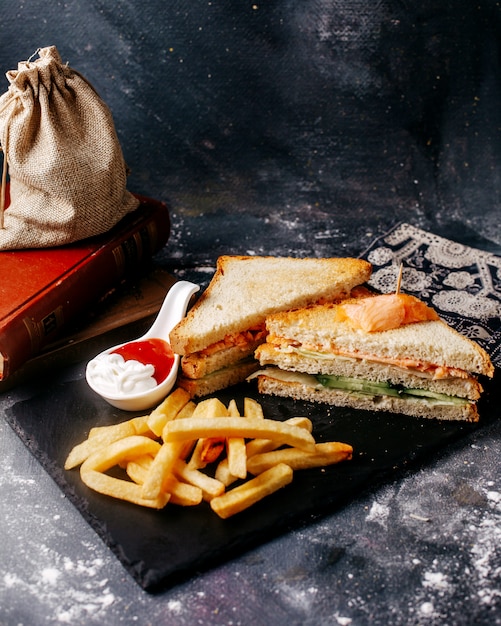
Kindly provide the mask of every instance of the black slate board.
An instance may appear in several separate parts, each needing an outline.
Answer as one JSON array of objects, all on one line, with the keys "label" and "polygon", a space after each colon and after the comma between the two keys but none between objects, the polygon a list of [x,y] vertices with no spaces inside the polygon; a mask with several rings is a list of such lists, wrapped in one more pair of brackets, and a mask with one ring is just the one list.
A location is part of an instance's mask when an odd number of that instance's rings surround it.
[{"label": "black slate board", "polygon": [[480,404],[481,420],[479,424],[453,423],[408,418],[404,416],[336,408],[258,395],[253,383],[246,383],[216,394],[223,402],[235,397],[241,410],[244,396],[254,397],[260,401],[267,417],[281,420],[300,415],[310,416],[314,423],[314,435],[318,441],[337,440],[354,445],[354,456],[351,461],[327,468],[296,472],[293,483],[250,509],[227,520],[221,520],[205,503],[197,507],[183,508],[172,505],[161,511],[145,509],[94,493],[81,483],[78,470],[64,471],[63,463],[71,447],[85,438],[91,427],[129,419],[132,414],[113,409],[90,391],[83,378],[68,382],[38,380],[38,390],[30,399],[17,402],[7,411],[7,420],[31,451],[140,585],[151,592],[173,585],[188,577],[233,557],[280,534],[308,523],[320,516],[334,511],[369,487],[378,485],[408,468],[419,467],[448,445],[496,419],[500,397],[497,371],[495,380],[486,384],[486,392]]}]

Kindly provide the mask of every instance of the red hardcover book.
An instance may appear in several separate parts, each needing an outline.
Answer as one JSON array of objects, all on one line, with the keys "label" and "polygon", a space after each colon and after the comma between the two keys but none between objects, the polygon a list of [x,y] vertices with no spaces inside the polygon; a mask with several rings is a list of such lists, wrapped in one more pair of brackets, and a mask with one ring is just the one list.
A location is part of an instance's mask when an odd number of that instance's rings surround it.
[{"label": "red hardcover book", "polygon": [[107,292],[119,284],[126,276],[151,259],[167,242],[170,232],[170,218],[168,208],[164,203],[137,195],[140,202],[139,207],[120,221],[113,229],[103,235],[65,246],[52,248],[6,251],[0,251],[0,380],[5,380],[29,359],[37,355],[43,347],[57,339],[67,324],[75,319]]}]

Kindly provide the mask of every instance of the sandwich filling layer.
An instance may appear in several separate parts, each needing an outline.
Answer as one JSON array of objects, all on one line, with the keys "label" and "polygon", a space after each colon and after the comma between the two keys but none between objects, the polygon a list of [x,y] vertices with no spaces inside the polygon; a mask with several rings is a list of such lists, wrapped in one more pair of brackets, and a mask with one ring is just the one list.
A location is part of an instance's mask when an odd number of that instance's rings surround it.
[{"label": "sandwich filling layer", "polygon": [[183,375],[189,378],[196,379],[202,378],[212,373],[231,366],[244,360],[253,358],[254,352],[259,345],[265,341],[266,335],[264,323],[254,328],[237,333],[228,334],[224,339],[210,345],[202,350],[183,356],[181,363]]},{"label": "sandwich filling layer", "polygon": [[415,388],[389,382],[379,382],[343,376],[322,374],[314,375],[297,372],[281,370],[277,367],[271,367],[263,370],[259,370],[252,374],[249,379],[257,377],[268,377],[284,383],[295,383],[314,390],[324,390],[341,391],[356,396],[367,396],[374,398],[381,396],[387,396],[413,402],[423,402],[429,405],[444,405],[473,407],[475,403],[467,398],[449,395],[432,391],[428,389]]},{"label": "sandwich filling layer", "polygon": [[323,386],[335,387],[336,376],[339,380],[353,380],[370,381],[380,393],[391,388],[398,390],[407,389],[424,390],[433,394],[463,398],[474,401],[480,397],[482,388],[477,379],[471,376],[464,370],[457,368],[447,368],[409,359],[404,360],[381,358],[373,355],[345,354],[320,352],[293,346],[277,346],[267,343],[259,347],[256,353],[261,365],[271,365],[286,371],[303,373],[315,376],[331,377],[330,383]]}]

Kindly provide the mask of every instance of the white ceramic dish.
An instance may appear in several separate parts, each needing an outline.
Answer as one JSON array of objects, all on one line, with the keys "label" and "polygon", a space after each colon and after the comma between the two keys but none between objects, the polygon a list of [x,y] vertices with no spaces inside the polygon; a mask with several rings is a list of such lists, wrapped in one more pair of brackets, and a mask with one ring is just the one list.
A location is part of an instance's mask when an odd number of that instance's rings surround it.
[{"label": "white ceramic dish", "polygon": [[[112,394],[99,388],[92,379],[90,372],[90,365],[94,359],[87,364],[86,373],[86,381],[92,389],[110,404],[117,408],[128,411],[139,411],[149,409],[159,404],[168,394],[174,386],[179,368],[180,356],[175,353],[173,364],[169,374],[163,381],[153,388],[145,391]],[[191,298],[201,287],[188,281],[181,281],[174,284],[169,291],[151,328],[142,337],[132,340],[135,342],[155,338],[163,339],[168,342],[169,334],[176,324],[184,317]],[[107,355],[118,348],[132,342],[126,342],[109,348],[95,357],[96,360],[102,355]]]}]

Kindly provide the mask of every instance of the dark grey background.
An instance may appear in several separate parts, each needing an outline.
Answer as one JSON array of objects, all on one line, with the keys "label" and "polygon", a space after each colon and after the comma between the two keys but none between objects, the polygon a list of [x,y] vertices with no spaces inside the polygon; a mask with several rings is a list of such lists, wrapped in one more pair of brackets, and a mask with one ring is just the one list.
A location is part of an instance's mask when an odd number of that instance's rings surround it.
[{"label": "dark grey background", "polygon": [[[111,108],[127,162],[132,170],[129,187],[135,191],[171,201],[174,212],[189,226],[180,235],[182,252],[190,254],[193,246],[209,259],[221,251],[269,247],[259,226],[264,215],[318,222],[318,227],[358,228],[364,238],[367,224],[386,226],[404,217],[426,227],[436,223],[446,230],[450,221],[461,222],[500,244],[501,236],[499,221],[501,144],[500,71],[501,12],[495,0],[384,1],[276,0],[265,2],[237,1],[89,1],[5,2],[0,27],[0,69],[10,70],[40,47],[56,44],[64,61],[86,75]],[[297,254],[329,253],[329,242],[290,242]],[[210,215],[218,227],[208,240],[205,222],[201,231],[196,216]],[[241,215],[237,223],[224,224],[226,213]],[[267,233],[277,237],[272,220]]]},{"label": "dark grey background", "polygon": [[[0,72],[10,70],[40,47],[56,44],[63,59],[90,79],[112,110],[125,156],[132,171],[129,189],[170,202],[173,220],[172,239],[157,260],[178,275],[208,280],[216,257],[223,252],[311,255],[359,254],[374,238],[400,219],[501,253],[501,93],[501,10],[496,0],[392,0],[186,1],[4,0],[0,22]],[[501,467],[498,454],[501,432],[497,423],[442,454],[436,462],[361,497],[341,511],[156,597],[143,593],[3,422],[0,431],[0,624],[257,624],[412,625],[500,624]],[[22,388],[1,396],[2,410],[31,392]],[[69,380],[82,377],[81,368],[67,372]]]}]

